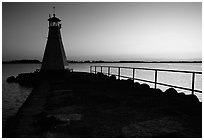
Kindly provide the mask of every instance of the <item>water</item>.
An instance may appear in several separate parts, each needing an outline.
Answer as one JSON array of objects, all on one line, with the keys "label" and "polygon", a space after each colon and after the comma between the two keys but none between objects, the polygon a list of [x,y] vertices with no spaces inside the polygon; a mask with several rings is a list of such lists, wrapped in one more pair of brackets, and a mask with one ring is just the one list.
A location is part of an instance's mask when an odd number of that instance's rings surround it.
[{"label": "water", "polygon": [[26,99],[30,92],[31,92],[32,88],[27,88],[23,87],[18,84],[14,83],[10,83],[10,84],[6,82],[7,77],[12,76],[16,76],[20,73],[27,72],[33,72],[35,69],[40,67],[40,65],[38,64],[3,64],[2,67],[2,124],[4,127],[7,118],[13,115],[17,112],[19,108]]},{"label": "water", "polygon": [[[3,64],[2,67],[2,118],[3,122],[2,123],[4,127],[5,123],[5,122],[8,117],[12,116],[17,112],[19,108],[26,99],[30,92],[31,92],[32,88],[27,88],[23,87],[18,84],[14,83],[8,84],[6,81],[7,77],[12,76],[16,76],[20,73],[27,72],[32,72],[36,70],[38,68],[40,68],[40,64]],[[89,72],[90,70],[90,66],[96,65],[111,66],[121,66],[134,67],[153,68],[168,69],[181,70],[198,71],[202,71],[202,64],[200,63],[100,63],[77,63],[69,64],[69,68],[73,69],[74,71],[78,71]],[[189,88],[191,88],[191,74],[165,73],[167,72],[158,72],[158,82],[164,82],[168,84],[173,84],[179,86],[183,86]],[[154,81],[154,72],[144,71],[138,71],[137,69],[136,74],[137,78],[140,78]],[[195,89],[202,90],[202,75],[198,75],[200,76],[196,76],[195,85]],[[127,70],[121,69],[121,75],[130,76],[131,78],[132,72],[131,70]],[[178,92],[186,92],[184,93],[189,94],[192,92],[177,89]],[[167,89],[169,87],[159,86],[157,87],[163,90],[163,91]],[[111,69],[111,73],[113,73],[117,75],[117,69]],[[196,94],[201,102],[202,98],[201,94]],[[103,69],[103,72],[107,72],[107,69]],[[148,84],[152,87],[154,87],[154,85],[152,84]],[[98,72],[101,69],[97,69]],[[145,82],[140,82],[143,83]]]}]

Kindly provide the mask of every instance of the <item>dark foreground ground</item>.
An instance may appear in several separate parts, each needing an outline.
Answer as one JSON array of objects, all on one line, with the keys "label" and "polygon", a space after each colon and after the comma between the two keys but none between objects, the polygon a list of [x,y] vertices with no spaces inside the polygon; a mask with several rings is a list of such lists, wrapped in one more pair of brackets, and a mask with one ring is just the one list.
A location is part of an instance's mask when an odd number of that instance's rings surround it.
[{"label": "dark foreground ground", "polygon": [[130,137],[143,138],[160,137],[164,138],[175,137],[202,137],[202,105],[194,95],[185,95],[181,93],[177,93],[174,89],[170,89],[164,92],[158,89],[151,89],[148,85],[144,84],[134,83],[130,80],[116,80],[114,76],[109,77],[101,74],[94,74],[73,72],[64,74],[61,78],[54,78],[50,77],[48,80],[44,80],[34,88],[27,100],[19,110],[16,116],[13,117],[8,120],[7,127],[3,129],[3,137],[60,137],[75,138],[79,137],[108,138]]}]

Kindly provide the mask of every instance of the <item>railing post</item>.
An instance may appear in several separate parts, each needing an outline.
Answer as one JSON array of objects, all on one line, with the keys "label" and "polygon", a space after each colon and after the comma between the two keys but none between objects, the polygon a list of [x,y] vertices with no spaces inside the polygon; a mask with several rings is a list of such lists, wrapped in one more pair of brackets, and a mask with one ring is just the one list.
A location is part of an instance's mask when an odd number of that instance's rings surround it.
[{"label": "railing post", "polygon": [[157,87],[157,70],[155,70],[155,90]]},{"label": "railing post", "polygon": [[194,95],[194,87],[195,77],[195,73],[193,71],[192,76],[192,95]]},{"label": "railing post", "polygon": [[95,67],[95,75],[96,73],[96,65]]},{"label": "railing post", "polygon": [[118,67],[118,78],[120,81],[120,67]]},{"label": "railing post", "polygon": [[92,73],[92,66],[90,66],[90,73]]},{"label": "railing post", "polygon": [[133,83],[134,81],[135,73],[135,69],[133,67]]},{"label": "railing post", "polygon": [[101,74],[102,72],[102,65],[101,67]]},{"label": "railing post", "polygon": [[108,76],[110,76],[110,67],[108,67]]}]

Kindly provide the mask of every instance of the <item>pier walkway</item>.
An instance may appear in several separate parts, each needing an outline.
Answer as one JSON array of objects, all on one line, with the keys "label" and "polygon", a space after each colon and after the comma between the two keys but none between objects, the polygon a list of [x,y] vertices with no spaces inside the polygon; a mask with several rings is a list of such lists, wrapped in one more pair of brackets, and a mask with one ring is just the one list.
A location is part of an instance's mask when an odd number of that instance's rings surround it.
[{"label": "pier walkway", "polygon": [[43,81],[37,86],[33,90],[26,101],[15,116],[10,120],[8,122],[7,127],[3,132],[3,137],[47,137],[55,138],[58,137],[74,138],[81,137],[108,138],[115,137],[164,137],[202,137],[202,104],[200,103],[195,95],[186,95],[179,93],[172,89],[164,92],[158,89],[151,89],[148,85],[144,84],[141,85],[130,80],[116,80],[114,76],[109,77],[102,74],[94,74],[78,72],[65,73],[62,77],[55,78]]}]

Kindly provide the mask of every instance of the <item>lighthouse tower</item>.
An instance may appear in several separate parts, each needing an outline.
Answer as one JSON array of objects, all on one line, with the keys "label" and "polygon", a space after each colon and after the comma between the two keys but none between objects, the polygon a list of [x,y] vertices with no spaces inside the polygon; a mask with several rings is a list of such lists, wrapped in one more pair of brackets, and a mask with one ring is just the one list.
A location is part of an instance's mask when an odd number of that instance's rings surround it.
[{"label": "lighthouse tower", "polygon": [[61,21],[60,19],[55,16],[55,10],[52,17],[49,14],[49,20],[48,18],[49,26],[48,38],[47,42],[43,58],[41,69],[41,71],[49,71],[64,70],[66,65],[67,65],[67,61],[64,49],[62,40],[60,31],[61,27],[60,21]]}]

